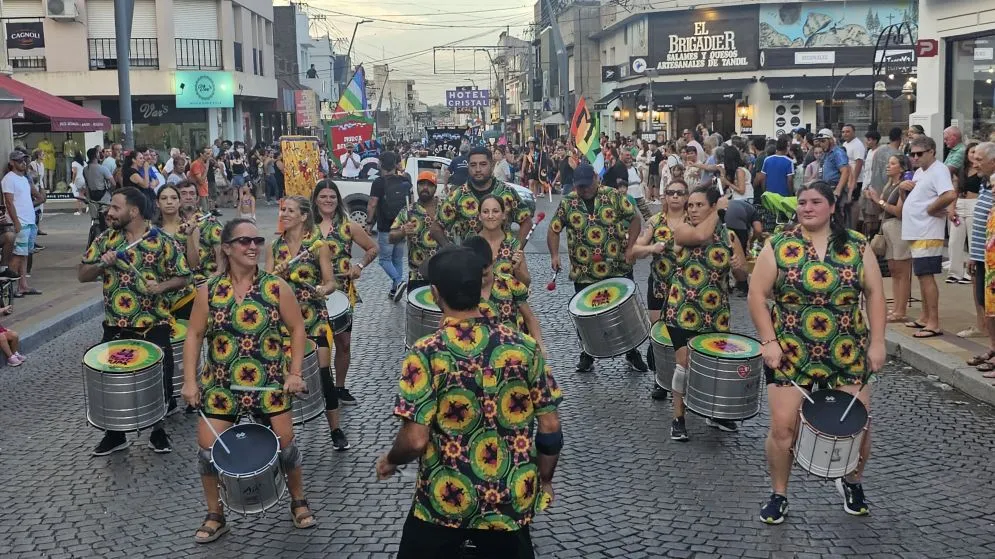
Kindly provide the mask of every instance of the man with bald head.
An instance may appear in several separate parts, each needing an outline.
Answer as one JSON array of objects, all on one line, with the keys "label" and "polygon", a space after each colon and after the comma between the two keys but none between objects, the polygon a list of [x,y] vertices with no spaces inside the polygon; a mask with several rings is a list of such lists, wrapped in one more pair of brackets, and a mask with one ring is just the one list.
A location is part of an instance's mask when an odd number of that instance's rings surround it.
[{"label": "man with bald head", "polygon": [[964,167],[965,157],[967,150],[963,140],[963,134],[959,127],[955,126],[950,126],[943,130],[943,143],[948,150],[944,163],[948,168],[953,176],[959,175],[960,171]]}]

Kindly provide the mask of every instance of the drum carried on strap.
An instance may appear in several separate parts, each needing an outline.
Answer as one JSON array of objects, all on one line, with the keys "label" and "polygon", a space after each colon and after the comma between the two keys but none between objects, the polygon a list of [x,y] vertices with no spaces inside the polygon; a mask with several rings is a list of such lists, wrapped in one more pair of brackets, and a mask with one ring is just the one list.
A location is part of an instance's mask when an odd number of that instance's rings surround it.
[{"label": "drum carried on strap", "polygon": [[344,332],[352,325],[353,313],[349,298],[347,294],[341,291],[336,291],[326,296],[325,301],[326,308],[328,315],[328,321],[334,333],[337,334]]},{"label": "drum carried on strap", "polygon": [[217,471],[221,500],[229,509],[242,514],[262,513],[278,503],[286,491],[286,479],[279,461],[279,443],[275,434],[268,428],[254,423],[242,423],[231,427],[222,432],[211,448],[211,459]]},{"label": "drum carried on strap", "polygon": [[751,418],[760,412],[763,375],[762,348],[758,341],[744,336],[726,333],[710,333],[696,336],[689,341],[689,361],[688,380],[684,398],[688,410],[707,418],[730,420],[742,420]]},{"label": "drum carried on strap", "polygon": [[302,361],[302,379],[306,387],[307,394],[294,395],[292,403],[292,416],[293,424],[297,425],[302,424],[321,415],[325,408],[325,405],[320,376],[316,344],[309,338],[306,342],[305,354]]},{"label": "drum carried on strap", "polygon": [[424,286],[413,290],[407,295],[406,323],[405,332],[406,348],[411,348],[417,340],[438,331],[442,316],[442,312],[433,297],[430,286]]},{"label": "drum carried on strap", "polygon": [[585,352],[596,358],[607,358],[623,354],[638,347],[649,336],[650,324],[645,306],[641,302],[634,282],[626,278],[610,278],[588,286],[574,295],[569,304],[569,310],[581,339],[581,344]]},{"label": "drum carried on strap", "polygon": [[[184,379],[183,365],[184,353],[184,349],[188,325],[188,321],[183,319],[175,319],[170,325],[171,330],[170,337],[170,343],[172,348],[174,364],[173,383],[173,397],[178,398],[181,396],[181,390]],[[199,371],[200,365],[206,362],[206,344],[203,344],[197,366]]]},{"label": "drum carried on strap", "polygon": [[[868,427],[870,418],[864,404],[849,393],[836,390],[821,390],[811,394],[812,401],[804,399],[799,411],[800,425],[794,449],[795,461],[803,469],[816,476],[828,479],[842,478],[856,470],[859,464],[861,446]],[[844,420],[839,421],[852,401],[854,405]]]},{"label": "drum carried on strap", "polygon": [[650,335],[655,365],[656,384],[668,392],[671,391],[676,362],[675,350],[673,347],[669,332],[663,320],[660,320],[653,324]]},{"label": "drum carried on strap", "polygon": [[165,416],[166,410],[163,383],[163,351],[153,343],[142,340],[115,340],[94,345],[85,353],[82,363],[84,394],[87,421],[97,428],[116,431],[130,431],[151,427]]}]

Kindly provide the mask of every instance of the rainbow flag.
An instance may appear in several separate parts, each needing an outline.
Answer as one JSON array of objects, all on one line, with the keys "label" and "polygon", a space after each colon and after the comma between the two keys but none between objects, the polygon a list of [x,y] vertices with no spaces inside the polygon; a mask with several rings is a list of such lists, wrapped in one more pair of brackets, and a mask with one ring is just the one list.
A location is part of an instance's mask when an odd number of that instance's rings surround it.
[{"label": "rainbow flag", "polygon": [[340,118],[346,115],[355,114],[362,116],[366,116],[366,112],[368,108],[368,102],[365,89],[365,72],[361,64],[356,70],[353,77],[348,86],[343,92],[339,99],[332,118]]},{"label": "rainbow flag", "polygon": [[600,125],[597,113],[590,112],[586,106],[585,98],[580,97],[571,122],[571,133],[579,152],[587,158],[592,165],[595,163],[598,154],[600,130]]}]

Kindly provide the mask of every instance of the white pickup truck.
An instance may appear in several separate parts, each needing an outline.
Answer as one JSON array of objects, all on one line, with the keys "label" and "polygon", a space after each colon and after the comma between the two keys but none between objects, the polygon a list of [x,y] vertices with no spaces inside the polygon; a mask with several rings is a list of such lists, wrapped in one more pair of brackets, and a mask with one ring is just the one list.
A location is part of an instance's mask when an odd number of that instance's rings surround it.
[{"label": "white pickup truck", "polygon": [[[352,221],[363,224],[367,223],[367,205],[369,201],[372,183],[371,179],[349,179],[338,177],[333,179],[339,189],[348,213]],[[447,158],[434,156],[425,157],[409,157],[405,167],[405,172],[411,177],[413,182],[421,171],[429,170],[435,172],[437,176],[442,174],[442,169],[448,169],[451,160]],[[510,185],[516,190],[523,201],[534,213],[535,207],[535,199],[530,190],[515,184]],[[442,196],[443,192],[439,190],[437,195]]]}]

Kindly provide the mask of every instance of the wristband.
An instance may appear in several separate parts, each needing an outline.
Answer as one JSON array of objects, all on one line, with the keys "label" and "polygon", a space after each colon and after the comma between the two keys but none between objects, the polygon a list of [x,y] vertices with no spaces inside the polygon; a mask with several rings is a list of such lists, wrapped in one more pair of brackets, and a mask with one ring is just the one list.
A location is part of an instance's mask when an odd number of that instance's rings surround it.
[{"label": "wristband", "polygon": [[761,346],[764,347],[769,344],[774,342],[778,342],[776,338],[772,338],[761,342]]},{"label": "wristband", "polygon": [[365,267],[365,265],[361,263],[360,263],[356,266],[361,270],[363,270]]}]

